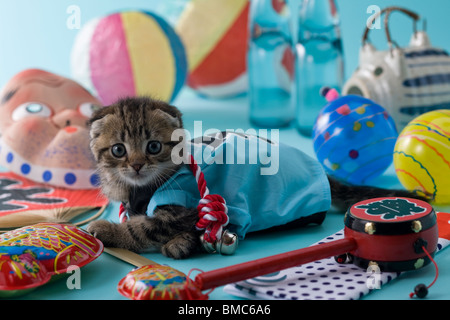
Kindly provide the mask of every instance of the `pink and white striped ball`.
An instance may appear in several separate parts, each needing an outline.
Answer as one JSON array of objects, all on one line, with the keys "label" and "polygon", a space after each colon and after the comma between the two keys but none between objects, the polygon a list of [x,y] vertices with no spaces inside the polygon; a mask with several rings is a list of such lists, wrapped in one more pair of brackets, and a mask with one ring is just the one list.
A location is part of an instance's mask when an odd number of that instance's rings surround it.
[{"label": "pink and white striped ball", "polygon": [[86,87],[106,105],[113,103],[119,98],[129,96],[149,95],[167,102],[173,101],[184,84],[187,74],[187,61],[184,47],[180,39],[173,29],[164,19],[153,13],[142,11],[125,11],[98,18],[88,22],[80,31],[76,38],[72,51],[71,62],[72,74],[75,79]]}]

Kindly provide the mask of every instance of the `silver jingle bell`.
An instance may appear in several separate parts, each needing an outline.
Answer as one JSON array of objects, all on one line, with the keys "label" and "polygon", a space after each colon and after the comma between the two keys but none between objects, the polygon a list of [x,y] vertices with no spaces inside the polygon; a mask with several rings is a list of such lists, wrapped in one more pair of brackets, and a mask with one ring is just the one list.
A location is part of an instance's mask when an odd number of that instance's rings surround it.
[{"label": "silver jingle bell", "polygon": [[230,255],[234,254],[238,246],[238,238],[237,234],[229,232],[228,230],[225,230],[222,235],[222,237],[218,243],[216,244],[216,248],[219,253],[223,255]]},{"label": "silver jingle bell", "polygon": [[204,237],[203,233],[200,237],[200,239],[203,249],[208,253],[214,253],[216,252],[215,243],[211,243],[207,242],[204,238]]},{"label": "silver jingle bell", "polygon": [[217,252],[223,255],[230,255],[234,254],[237,248],[238,244],[238,238],[237,234],[229,232],[228,230],[224,230],[221,239],[214,243],[210,243],[204,240],[203,234],[200,238],[203,247],[205,251],[209,253],[213,253]]}]

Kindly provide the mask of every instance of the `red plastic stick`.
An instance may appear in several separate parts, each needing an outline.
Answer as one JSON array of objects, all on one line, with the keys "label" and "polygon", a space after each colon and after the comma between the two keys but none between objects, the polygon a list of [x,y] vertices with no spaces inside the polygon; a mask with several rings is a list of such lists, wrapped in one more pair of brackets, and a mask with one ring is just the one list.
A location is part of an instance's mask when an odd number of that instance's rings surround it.
[{"label": "red plastic stick", "polygon": [[284,253],[269,257],[259,259],[239,264],[201,273],[196,276],[195,281],[196,285],[202,290],[206,290],[227,284],[267,274],[307,263],[353,251],[357,246],[356,241],[351,237],[342,239]]}]

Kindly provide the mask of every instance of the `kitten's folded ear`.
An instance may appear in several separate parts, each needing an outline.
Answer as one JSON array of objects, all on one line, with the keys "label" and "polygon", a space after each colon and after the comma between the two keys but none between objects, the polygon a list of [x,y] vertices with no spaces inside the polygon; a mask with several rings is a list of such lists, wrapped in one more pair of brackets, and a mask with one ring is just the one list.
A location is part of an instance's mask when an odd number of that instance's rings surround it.
[{"label": "kitten's folded ear", "polygon": [[94,122],[103,118],[107,115],[112,114],[116,111],[115,110],[113,106],[104,106],[106,107],[101,107],[99,110],[95,111],[91,117],[88,122],[88,125],[91,126]]},{"label": "kitten's folded ear", "polygon": [[158,109],[155,110],[157,113],[158,111],[167,118],[174,127],[179,128],[183,128],[182,115],[178,108],[175,107],[167,104],[161,104]]},{"label": "kitten's folded ear", "polygon": [[116,109],[112,106],[105,106],[107,107],[103,107],[95,112],[93,114],[89,120],[88,123],[89,128],[90,126],[90,135],[91,139],[95,139],[99,136],[101,131],[102,131],[103,123],[105,121],[100,121],[103,120],[107,115],[114,114]]}]

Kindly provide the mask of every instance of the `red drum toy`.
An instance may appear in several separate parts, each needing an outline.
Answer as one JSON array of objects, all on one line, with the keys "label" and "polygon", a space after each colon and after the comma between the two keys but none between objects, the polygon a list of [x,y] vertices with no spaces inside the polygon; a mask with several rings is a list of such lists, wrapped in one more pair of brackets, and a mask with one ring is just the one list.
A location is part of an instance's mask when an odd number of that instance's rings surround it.
[{"label": "red drum toy", "polygon": [[[214,270],[200,273],[192,280],[182,274],[170,274],[164,275],[161,268],[153,270],[155,264],[137,269],[124,278],[119,285],[119,291],[124,295],[133,299],[153,297],[157,299],[195,299],[208,298],[201,291],[274,272],[334,256],[338,262],[344,262],[347,258],[355,264],[363,268],[377,265],[381,271],[390,272],[399,272],[419,269],[429,264],[437,248],[438,238],[437,216],[433,208],[426,202],[414,199],[392,197],[394,198],[378,198],[360,202],[350,207],[345,217],[345,238],[313,246]],[[162,289],[164,294],[152,291]],[[141,281],[149,276],[151,281]],[[140,290],[146,290],[145,294],[141,294]],[[151,284],[145,287],[144,282]],[[420,295],[416,292],[420,298],[427,294]],[[157,277],[162,281],[155,281]]]},{"label": "red drum toy", "polygon": [[436,213],[428,203],[419,200],[400,198],[378,198],[360,202],[352,206],[345,215],[345,241],[355,243],[354,247],[348,253],[349,258],[358,266],[366,268],[370,265],[378,265],[382,271],[393,272],[399,272],[418,269],[432,262],[426,252],[433,256],[437,248],[438,236]]},{"label": "red drum toy", "polygon": [[437,248],[438,234],[435,211],[428,203],[419,200],[403,198],[376,198],[355,204],[347,211],[345,219],[345,235],[343,239],[317,245],[216,270],[200,273],[194,281],[203,289],[208,289],[228,283],[239,281],[333,256],[341,256],[346,253],[356,265],[366,268],[370,265],[378,265],[381,271],[392,272],[398,272],[418,269],[430,263],[430,259],[427,254],[433,255]]}]

